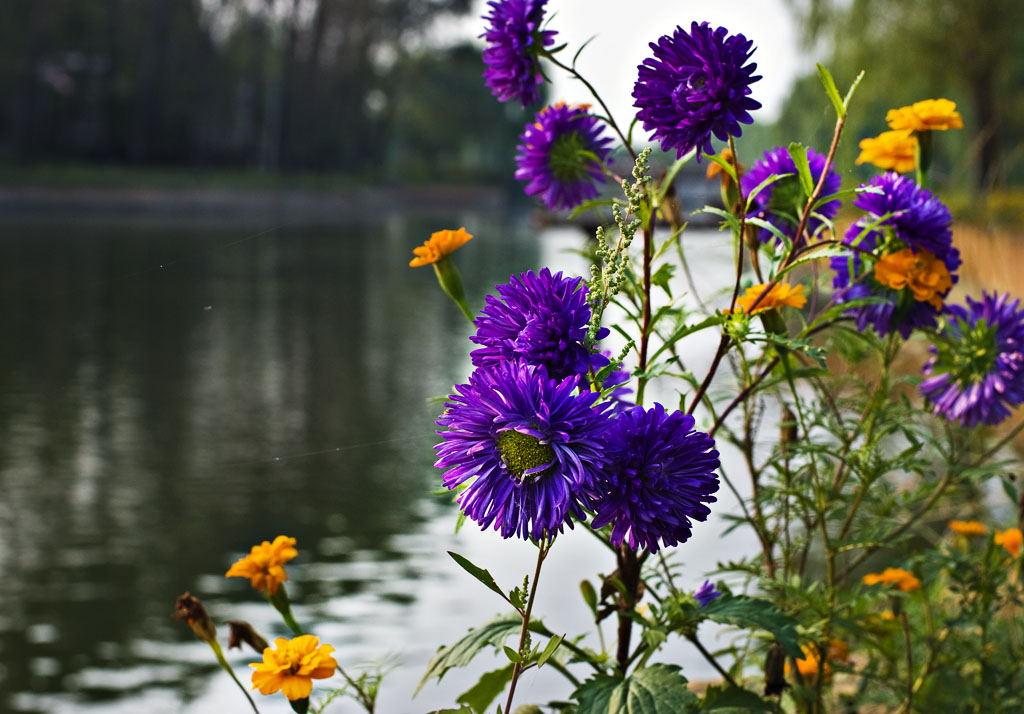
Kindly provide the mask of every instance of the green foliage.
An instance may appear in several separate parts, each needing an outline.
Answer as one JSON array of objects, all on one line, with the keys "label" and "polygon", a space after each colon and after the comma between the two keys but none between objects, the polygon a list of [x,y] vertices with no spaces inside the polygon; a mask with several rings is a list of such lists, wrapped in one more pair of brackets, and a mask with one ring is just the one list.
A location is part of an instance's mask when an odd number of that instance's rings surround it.
[{"label": "green foliage", "polygon": [[589,679],[572,694],[579,703],[577,714],[686,714],[701,711],[698,697],[688,689],[686,679],[675,665],[656,664],[650,667],[636,670],[624,679],[607,675],[598,675]]}]

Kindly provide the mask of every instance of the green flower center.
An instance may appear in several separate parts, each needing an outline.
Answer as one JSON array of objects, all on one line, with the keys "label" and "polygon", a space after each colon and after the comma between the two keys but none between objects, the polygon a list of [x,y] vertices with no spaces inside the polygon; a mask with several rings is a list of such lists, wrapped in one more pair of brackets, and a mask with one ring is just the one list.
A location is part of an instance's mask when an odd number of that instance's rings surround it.
[{"label": "green flower center", "polygon": [[553,176],[560,182],[572,182],[586,179],[588,170],[593,161],[593,153],[586,151],[581,137],[578,132],[574,131],[557,137],[549,149],[549,167]]},{"label": "green flower center", "polygon": [[502,431],[498,436],[498,448],[505,466],[513,475],[518,483],[539,478],[552,470],[551,466],[555,459],[555,451],[550,445],[541,443],[536,437],[513,430]]},{"label": "green flower center", "polygon": [[972,327],[962,321],[960,323],[961,335],[959,339],[950,340],[940,348],[937,363],[938,370],[949,373],[951,377],[964,386],[979,383],[995,368],[998,355],[997,334],[997,325],[990,326],[983,317]]}]

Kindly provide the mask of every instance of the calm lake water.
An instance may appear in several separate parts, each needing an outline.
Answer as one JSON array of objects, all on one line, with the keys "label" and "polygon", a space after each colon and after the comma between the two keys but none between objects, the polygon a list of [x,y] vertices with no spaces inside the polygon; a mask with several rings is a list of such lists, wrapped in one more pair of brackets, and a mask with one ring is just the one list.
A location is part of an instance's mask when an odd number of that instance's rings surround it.
[{"label": "calm lake water", "polygon": [[[503,609],[500,601],[461,571],[445,553],[454,549],[490,570],[509,588],[533,567],[532,546],[480,532],[471,524],[454,535],[455,512],[432,466],[437,400],[469,375],[470,325],[440,292],[430,268],[409,269],[410,251],[436,229],[463,225],[477,237],[457,255],[472,306],[510,273],[547,266],[581,272],[582,233],[573,228],[536,230],[521,216],[468,212],[434,217],[403,215],[324,226],[47,218],[0,220],[0,329],[0,570],[0,712],[247,712],[245,700],[186,626],[169,617],[176,597],[187,589],[202,598],[215,621],[248,619],[268,638],[287,634],[269,607],[243,579],[224,579],[223,572],[253,544],[283,533],[297,537],[300,555],[288,568],[297,619],[335,647],[344,667],[382,658],[395,667],[384,681],[379,712],[423,712],[453,703],[497,658],[411,695],[435,649]],[[594,632],[579,598],[578,581],[615,567],[595,539],[579,529],[559,541],[542,576],[537,612],[556,632]],[[722,539],[723,523],[702,524],[680,555],[695,588],[729,548],[750,545],[743,532]],[[690,232],[691,260],[705,292],[728,280],[731,251],[725,238],[713,232]],[[541,701],[570,692],[548,667],[523,679],[516,701]],[[696,680],[713,673],[692,649],[680,646],[665,653]],[[228,657],[245,683],[255,654],[234,650]],[[282,696],[258,699],[263,713],[291,711]],[[692,356],[695,370],[710,357],[699,341]],[[338,699],[327,711],[357,711],[355,704]],[[673,407],[679,398],[670,390],[654,395]],[[720,494],[719,512],[735,508],[727,492]]]}]

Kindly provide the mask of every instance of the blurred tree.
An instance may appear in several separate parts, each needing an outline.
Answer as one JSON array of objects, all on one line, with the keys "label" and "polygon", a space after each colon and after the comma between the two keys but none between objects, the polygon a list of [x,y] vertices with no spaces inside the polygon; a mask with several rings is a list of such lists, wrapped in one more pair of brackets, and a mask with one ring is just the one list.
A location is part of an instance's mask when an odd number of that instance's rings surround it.
[{"label": "blurred tree", "polygon": [[848,81],[861,69],[867,70],[865,83],[859,91],[858,104],[868,95],[872,104],[887,96],[886,109],[930,97],[959,95],[967,133],[971,138],[968,149],[975,168],[975,185],[982,189],[1001,185],[1007,177],[1007,158],[1020,162],[1020,155],[1006,156],[1005,146],[1017,145],[1024,132],[1019,88],[1024,77],[1024,44],[1020,41],[1019,30],[1024,24],[1024,3],[1011,0],[789,0],[801,21],[808,46],[828,39],[834,49],[830,69]]},{"label": "blurred tree", "polygon": [[[435,178],[467,172],[453,157],[462,157],[481,170],[492,171],[499,147],[507,159],[523,121],[494,101],[484,87],[479,49],[442,50],[431,46],[433,28],[446,19],[469,11],[470,0],[82,0],[6,0],[0,4],[0,155],[20,161],[60,160],[261,167],[268,170],[334,171],[379,177],[387,173],[385,161],[395,160],[411,171],[410,151],[426,150],[447,169],[432,172]],[[390,146],[397,129],[404,148]],[[443,151],[438,142],[454,142]]]}]

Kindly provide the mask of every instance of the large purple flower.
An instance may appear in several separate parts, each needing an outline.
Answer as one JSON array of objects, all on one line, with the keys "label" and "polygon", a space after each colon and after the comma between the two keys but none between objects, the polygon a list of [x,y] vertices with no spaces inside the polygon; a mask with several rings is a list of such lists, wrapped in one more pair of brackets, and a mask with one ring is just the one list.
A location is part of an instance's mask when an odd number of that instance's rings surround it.
[{"label": "large purple flower", "polygon": [[482,36],[487,43],[482,56],[486,67],[483,74],[486,84],[500,101],[518,100],[524,107],[540,100],[539,86],[543,81],[538,56],[544,49],[554,43],[555,32],[542,30],[546,0],[492,0],[488,3],[491,8],[490,14],[482,17],[490,23]]},{"label": "large purple flower", "polygon": [[677,411],[667,415],[663,406],[657,403],[649,411],[638,405],[625,411],[612,420],[606,453],[610,463],[600,474],[594,501],[595,516],[592,526],[597,529],[612,523],[611,543],[618,545],[625,541],[633,550],[643,546],[653,553],[659,549],[659,542],[666,547],[687,541],[691,534],[691,520],[704,521],[711,511],[706,504],[717,500],[712,496],[720,487],[714,471],[720,467],[713,439],[706,434],[694,431],[694,418]]},{"label": "large purple flower", "polygon": [[579,379],[551,380],[543,368],[519,363],[507,363],[474,371],[467,384],[456,387],[437,422],[443,442],[436,446],[438,457],[434,466],[445,470],[443,484],[451,490],[468,483],[457,498],[464,514],[485,529],[492,526],[504,536],[537,539],[562,532],[563,523],[571,525],[572,514],[582,518],[599,471],[607,462],[602,441],[610,422],[603,412],[607,404],[594,406],[599,394],[588,390],[577,391]]},{"label": "large purple flower", "polygon": [[603,125],[583,107],[571,107],[561,103],[543,108],[532,121],[526,125],[517,148],[515,178],[528,182],[525,188],[526,194],[539,196],[551,210],[570,209],[599,194],[594,182],[605,182],[603,167],[611,161],[610,138],[602,135]]},{"label": "large purple flower", "polygon": [[741,135],[740,123],[753,123],[749,111],[758,109],[761,104],[748,96],[751,92],[750,85],[762,78],[753,74],[757,63],[745,64],[753,52],[752,43],[740,34],[730,36],[723,26],[713,31],[708,23],[692,22],[689,34],[678,26],[673,34],[661,37],[657,43],[649,43],[655,54],[638,67],[638,78],[632,95],[638,110],[637,117],[665,151],[676,149],[677,159],[696,147],[698,163],[702,153],[713,154],[711,134],[723,141]]},{"label": "large purple flower", "polygon": [[1014,407],[1024,402],[1024,310],[1018,309],[1019,300],[1011,300],[1009,296],[983,293],[981,302],[967,297],[967,309],[958,305],[947,306],[949,320],[946,329],[932,350],[933,355],[923,368],[926,378],[920,386],[921,393],[933,404],[934,413],[969,427],[979,424],[998,424],[1010,415],[1009,407]]},{"label": "large purple flower", "polygon": [[[890,214],[876,226],[876,230],[890,228],[893,235],[915,251],[923,249],[944,260],[952,248],[951,215],[947,207],[928,190],[920,187],[911,179],[892,172],[886,172],[871,179],[868,186],[881,190],[877,193],[869,192],[860,193],[853,204],[872,216],[872,222]],[[960,262],[957,256],[956,265]]]},{"label": "large purple flower", "polygon": [[[744,195],[749,196],[754,189],[773,174],[791,174],[772,183],[752,198],[752,210],[747,214],[766,220],[791,239],[795,239],[795,233],[807,199],[799,180],[795,163],[785,147],[777,147],[766,152],[740,180]],[[808,220],[807,229],[813,236],[825,223],[824,218],[832,219],[840,207],[840,200],[833,200],[820,205]],[[807,154],[812,181],[816,184],[825,168],[826,157],[809,147]],[[830,166],[820,196],[827,196],[838,192],[842,183],[838,175]],[[768,229],[762,228],[759,235],[761,242],[774,243],[778,240]]]},{"label": "large purple flower", "polygon": [[[853,204],[868,212],[847,229],[843,242],[855,248],[849,255],[831,257],[830,264],[835,272],[833,283],[838,303],[869,297],[878,298],[874,303],[853,307],[848,310],[861,330],[871,326],[881,336],[898,330],[905,339],[914,329],[935,327],[940,310],[932,302],[917,299],[910,289],[897,289],[878,282],[874,269],[877,260],[907,250],[916,255],[932,255],[944,265],[953,285],[958,281],[957,270],[961,262],[958,250],[952,246],[951,214],[938,198],[909,179],[890,172],[872,179],[869,186],[877,188],[878,193],[861,193]],[[944,299],[948,289],[937,296]]]},{"label": "large purple flower", "polygon": [[[532,271],[512,276],[507,284],[496,286],[499,296],[487,296],[485,306],[475,321],[477,332],[469,339],[482,347],[471,352],[472,363],[479,368],[514,360],[544,366],[551,378],[560,379],[587,373],[591,368],[599,369],[608,363],[607,358],[590,350],[584,343],[592,311],[586,301],[587,290],[581,277],[571,278],[544,268],[536,275]],[[605,327],[598,334],[598,340],[609,332]]]}]

